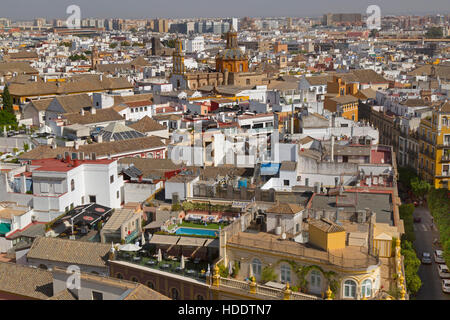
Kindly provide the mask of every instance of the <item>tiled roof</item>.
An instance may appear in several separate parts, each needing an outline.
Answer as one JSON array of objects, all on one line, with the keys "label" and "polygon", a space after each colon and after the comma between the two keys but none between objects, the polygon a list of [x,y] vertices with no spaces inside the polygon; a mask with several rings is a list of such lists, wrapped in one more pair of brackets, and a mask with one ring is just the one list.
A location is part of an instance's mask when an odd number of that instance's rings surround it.
[{"label": "tiled roof", "polygon": [[389,81],[387,80],[382,76],[373,70],[369,69],[363,69],[361,70],[353,70],[352,72],[353,76],[357,79],[357,82],[362,83],[388,83]]},{"label": "tiled roof", "polygon": [[141,284],[138,284],[136,288],[129,293],[124,299],[125,300],[172,300],[166,296],[159,293]]},{"label": "tiled roof", "polygon": [[46,270],[25,266],[13,263],[0,262],[0,291],[9,293],[34,299],[46,299],[52,296],[53,292],[53,278],[52,273]]},{"label": "tiled roof", "polygon": [[314,219],[309,219],[308,222],[310,225],[314,226],[320,230],[321,230],[326,233],[333,233],[345,231],[345,230],[342,226],[338,225],[327,219],[321,218],[323,219],[318,220]]},{"label": "tiled roof", "polygon": [[70,124],[89,124],[124,120],[124,119],[118,112],[111,108],[101,109],[96,110],[95,114],[86,111],[83,116],[80,112],[70,113],[66,113],[62,116],[67,119]]},{"label": "tiled roof", "polygon": [[52,261],[98,267],[106,267],[106,263],[111,245],[107,244],[90,242],[71,240],[47,237],[37,237],[34,241],[27,255],[27,259],[38,259]]},{"label": "tiled roof", "polygon": [[156,121],[147,116],[146,116],[141,119],[135,123],[129,125],[129,127],[134,129],[137,131],[144,133],[155,131],[166,130],[167,128]]},{"label": "tiled roof", "polygon": [[287,203],[279,203],[274,206],[266,210],[267,213],[282,214],[295,214],[305,209],[304,208],[304,207],[300,205]]},{"label": "tiled roof", "polygon": [[58,154],[64,154],[65,151],[72,152],[83,152],[87,154],[96,153],[98,157],[103,157],[109,154],[113,156],[117,154],[137,152],[143,150],[162,148],[167,145],[159,138],[151,135],[150,137],[146,137],[124,140],[101,143],[86,144],[79,147],[79,151],[71,147],[61,147],[51,148],[51,146],[39,146],[27,152],[20,155],[18,159],[25,160],[34,160],[41,159],[56,158]]},{"label": "tiled roof", "polygon": [[73,95],[59,96],[55,98],[57,101],[65,111],[65,113],[77,113],[83,108],[89,108],[93,106],[92,100],[91,99],[89,95],[85,94],[81,94],[79,95]]},{"label": "tiled roof", "polygon": [[79,76],[70,78],[64,82],[57,82],[53,81],[49,82],[45,82],[41,80],[25,83],[10,83],[9,88],[11,95],[20,96],[58,95],[70,94],[88,92],[113,90],[126,89],[132,89],[133,85],[125,78],[109,78],[103,77],[102,80],[96,75],[90,76]]}]

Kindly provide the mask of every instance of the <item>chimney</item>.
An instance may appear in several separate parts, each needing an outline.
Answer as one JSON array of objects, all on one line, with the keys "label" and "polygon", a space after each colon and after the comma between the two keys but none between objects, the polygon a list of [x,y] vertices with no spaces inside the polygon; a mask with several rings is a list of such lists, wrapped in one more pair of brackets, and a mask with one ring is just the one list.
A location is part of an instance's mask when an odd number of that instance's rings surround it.
[{"label": "chimney", "polygon": [[330,162],[334,162],[334,138],[336,137],[332,136],[331,139],[331,158]]}]

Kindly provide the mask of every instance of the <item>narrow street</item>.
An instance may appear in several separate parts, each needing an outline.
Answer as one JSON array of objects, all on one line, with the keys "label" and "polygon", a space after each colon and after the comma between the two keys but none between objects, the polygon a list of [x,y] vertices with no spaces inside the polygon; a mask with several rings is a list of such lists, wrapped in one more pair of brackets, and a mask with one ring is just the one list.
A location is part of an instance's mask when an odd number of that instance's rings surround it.
[{"label": "narrow street", "polygon": [[414,244],[419,259],[422,259],[422,252],[429,252],[432,256],[432,264],[427,265],[421,264],[418,272],[422,282],[422,286],[416,297],[417,300],[450,300],[450,294],[443,292],[441,286],[442,280],[439,275],[437,269],[437,265],[434,260],[434,251],[436,248],[433,244],[433,240],[439,237],[439,234],[435,226],[431,226],[432,218],[427,207],[417,207],[414,212],[414,217],[421,217],[421,223],[414,223],[414,229],[416,237]]}]

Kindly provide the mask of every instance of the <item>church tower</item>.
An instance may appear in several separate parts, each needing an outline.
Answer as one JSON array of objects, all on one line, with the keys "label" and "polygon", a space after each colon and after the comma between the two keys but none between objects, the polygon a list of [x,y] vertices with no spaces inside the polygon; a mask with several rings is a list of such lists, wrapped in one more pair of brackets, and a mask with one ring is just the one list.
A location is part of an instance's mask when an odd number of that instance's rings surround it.
[{"label": "church tower", "polygon": [[95,44],[92,50],[91,57],[91,69],[94,70],[95,70],[97,65],[98,65],[100,60],[98,50],[96,45]]},{"label": "church tower", "polygon": [[185,73],[184,56],[182,49],[182,42],[179,38],[178,40],[177,38],[175,46],[175,50],[173,54],[173,74],[177,74],[182,75]]},{"label": "church tower", "polygon": [[227,71],[231,73],[245,72],[249,72],[249,67],[248,56],[242,52],[238,45],[237,37],[237,33],[233,28],[230,31],[226,33],[226,48],[216,56],[216,71],[223,73]]}]

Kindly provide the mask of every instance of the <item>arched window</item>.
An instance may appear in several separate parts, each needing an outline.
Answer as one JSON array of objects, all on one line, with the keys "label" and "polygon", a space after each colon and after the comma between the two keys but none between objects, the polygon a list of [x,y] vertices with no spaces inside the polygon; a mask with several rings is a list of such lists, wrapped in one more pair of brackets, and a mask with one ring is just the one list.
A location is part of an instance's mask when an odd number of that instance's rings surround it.
[{"label": "arched window", "polygon": [[123,279],[124,278],[122,274],[121,273],[117,273],[116,276],[118,279]]},{"label": "arched window", "polygon": [[75,189],[75,183],[73,178],[71,181],[71,191],[74,191]]},{"label": "arched window", "polygon": [[133,282],[139,282],[139,281],[136,277],[132,277],[131,280]]},{"label": "arched window", "polygon": [[178,290],[176,288],[172,288],[171,291],[171,298],[174,300],[178,300],[179,296]]},{"label": "arched window", "polygon": [[367,279],[363,281],[361,287],[361,296],[364,297],[371,297],[372,295],[372,281],[369,279]]},{"label": "arched window", "polygon": [[356,298],[356,289],[357,285],[356,285],[355,281],[350,280],[346,280],[344,283],[344,298]]},{"label": "arched window", "polygon": [[201,295],[197,295],[197,300],[204,300],[204,297]]},{"label": "arched window", "polygon": [[47,270],[48,269],[46,265],[44,264],[40,264],[39,267],[40,269]]},{"label": "arched window", "polygon": [[152,289],[154,289],[154,285],[153,282],[149,281],[148,280],[147,285],[148,287]]},{"label": "arched window", "polygon": [[262,265],[260,260],[255,258],[252,262],[252,269],[253,273],[256,277],[257,274],[258,276],[261,275],[261,269]]},{"label": "arched window", "polygon": [[312,270],[311,273],[311,286],[316,288],[320,288],[321,286],[321,275],[319,271],[317,270]]},{"label": "arched window", "polygon": [[280,269],[281,271],[281,282],[284,283],[291,282],[291,273],[290,266],[286,265],[282,265]]}]

